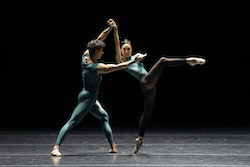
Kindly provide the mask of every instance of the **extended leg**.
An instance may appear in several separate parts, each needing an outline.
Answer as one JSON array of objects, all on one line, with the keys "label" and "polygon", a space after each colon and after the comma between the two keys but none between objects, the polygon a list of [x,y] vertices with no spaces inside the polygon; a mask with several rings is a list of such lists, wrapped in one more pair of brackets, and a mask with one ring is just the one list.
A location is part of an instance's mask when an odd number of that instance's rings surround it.
[{"label": "extended leg", "polygon": [[149,90],[153,88],[157,82],[161,74],[163,69],[166,67],[175,67],[180,66],[186,64],[186,58],[171,58],[161,57],[154,65],[151,69],[150,68],[149,74],[142,78],[142,82],[147,89]]},{"label": "extended leg", "polygon": [[112,153],[116,153],[117,152],[115,143],[114,143],[113,139],[113,135],[112,130],[110,126],[109,120],[109,116],[107,112],[104,109],[98,100],[97,99],[95,103],[90,109],[90,113],[101,121],[102,126],[107,139],[108,139],[109,142],[111,146],[111,150],[108,152]]},{"label": "extended leg", "polygon": [[149,72],[150,73],[142,78],[142,82],[144,85],[148,90],[155,86],[161,74],[163,69],[166,67],[175,67],[180,66],[186,64],[190,64],[188,65],[194,66],[198,64],[202,65],[205,64],[206,60],[202,58],[193,57],[185,58],[173,58],[161,57],[154,65]]},{"label": "extended leg", "polygon": [[77,105],[77,106],[74,110],[72,114],[70,119],[67,122],[61,129],[57,138],[56,145],[59,145],[59,147],[67,135],[70,130],[81,121],[83,117],[87,114],[89,107],[86,107],[86,104],[83,102],[82,102]]},{"label": "extended leg", "polygon": [[161,57],[150,70],[148,75],[144,76],[141,81],[145,87],[149,90],[147,94],[145,96],[144,106],[144,110],[140,120],[139,127],[139,136],[143,137],[145,129],[145,126],[152,112],[154,104],[156,91],[155,85],[159,78],[163,69],[167,66],[170,67],[180,66],[181,65],[186,64],[186,58],[171,58]]},{"label": "extended leg", "polygon": [[76,125],[79,123],[86,114],[88,111],[90,107],[94,102],[96,98],[88,95],[87,96],[88,92],[81,92],[78,97],[78,103],[77,107],[74,110],[70,118],[67,122],[61,129],[58,135],[55,146],[51,152],[52,155],[57,156],[61,156],[61,154],[59,150],[59,148],[61,144],[66,137],[68,132]]},{"label": "extended leg", "polygon": [[72,114],[70,119],[67,122],[61,129],[58,135],[55,146],[54,146],[52,151],[51,152],[52,155],[55,156],[61,156],[61,154],[59,150],[59,148],[61,144],[64,140],[66,137],[68,133],[73,127],[79,123],[86,114],[88,110],[88,108],[85,108],[85,104],[82,102],[77,105],[77,106],[74,110]]}]

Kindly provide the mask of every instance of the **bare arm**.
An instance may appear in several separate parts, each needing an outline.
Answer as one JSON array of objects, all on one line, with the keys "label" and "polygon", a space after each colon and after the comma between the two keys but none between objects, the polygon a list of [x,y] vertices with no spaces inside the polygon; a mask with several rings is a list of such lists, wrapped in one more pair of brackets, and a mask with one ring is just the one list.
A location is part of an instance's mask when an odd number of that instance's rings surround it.
[{"label": "bare arm", "polygon": [[89,54],[89,50],[87,48],[82,55],[88,55]]},{"label": "bare arm", "polygon": [[122,58],[121,52],[120,43],[118,31],[118,27],[117,27],[115,28],[114,29],[114,40],[116,53],[115,58],[117,63],[121,63],[126,61],[126,60],[123,56]]},{"label": "bare arm", "polygon": [[134,63],[133,61],[129,61],[127,62],[126,62],[118,64],[107,64],[99,63],[97,69],[97,74],[105,74],[121,70],[126,68],[130,65]]},{"label": "bare arm", "polygon": [[113,28],[109,27],[107,28],[100,33],[101,34],[97,37],[97,41],[98,40],[104,41],[112,29]]},{"label": "bare arm", "polygon": [[[99,40],[104,41],[112,29],[112,27],[109,27],[107,28],[101,32],[97,38],[95,39]],[[89,53],[88,49],[86,49],[83,54],[84,55],[90,54]]]},{"label": "bare arm", "polygon": [[127,61],[119,64],[107,64],[99,63],[97,67],[97,74],[105,74],[121,70],[126,68],[132,64],[138,61],[141,61],[148,55],[144,54],[145,55],[141,54],[137,54],[134,60],[131,61]]},{"label": "bare arm", "polygon": [[116,61],[117,63],[121,63],[126,61],[127,60],[123,57],[122,57],[121,53],[120,42],[119,38],[118,27],[113,19],[109,19],[108,22],[109,26],[113,28],[114,30],[114,41],[115,45],[116,57],[115,55]]}]

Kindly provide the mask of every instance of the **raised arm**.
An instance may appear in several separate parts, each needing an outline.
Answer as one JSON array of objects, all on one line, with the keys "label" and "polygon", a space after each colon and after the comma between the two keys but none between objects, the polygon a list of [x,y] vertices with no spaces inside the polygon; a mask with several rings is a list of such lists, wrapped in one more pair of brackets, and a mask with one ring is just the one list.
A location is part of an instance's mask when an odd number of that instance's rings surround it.
[{"label": "raised arm", "polygon": [[120,40],[119,41],[118,27],[117,27],[115,28],[114,29],[114,40],[116,53],[115,58],[117,63],[121,63],[126,61],[126,59],[121,55]]},{"label": "raised arm", "polygon": [[117,63],[127,62],[125,61],[127,60],[123,57],[122,57],[121,53],[120,42],[119,38],[118,27],[114,20],[113,19],[109,19],[108,22],[109,26],[113,28],[114,30],[114,38],[115,48],[116,54],[115,58]]},{"label": "raised arm", "polygon": [[121,70],[126,68],[130,65],[138,61],[141,61],[148,55],[144,54],[136,54],[135,59],[131,61],[128,61],[117,64],[107,64],[99,63],[97,67],[97,73],[100,74],[105,74]]},{"label": "raised arm", "polygon": [[[99,36],[95,39],[99,40],[104,41],[112,29],[112,27],[109,27],[105,29],[98,35]],[[86,49],[83,54],[84,55],[89,54],[89,53],[88,49]]]},{"label": "raised arm", "polygon": [[104,41],[112,29],[112,27],[109,27],[107,28],[101,32],[99,36],[98,35],[97,40],[99,40]]}]

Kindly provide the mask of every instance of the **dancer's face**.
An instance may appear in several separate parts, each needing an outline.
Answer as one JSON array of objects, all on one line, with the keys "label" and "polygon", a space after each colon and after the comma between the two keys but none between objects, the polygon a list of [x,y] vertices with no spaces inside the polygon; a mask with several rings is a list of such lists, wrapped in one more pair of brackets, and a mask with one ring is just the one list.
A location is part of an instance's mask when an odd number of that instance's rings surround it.
[{"label": "dancer's face", "polygon": [[104,55],[103,48],[102,48],[98,50],[95,50],[95,54],[97,58],[97,60],[102,58],[103,53]]},{"label": "dancer's face", "polygon": [[132,48],[130,44],[123,44],[121,48],[121,52],[124,57],[127,58],[131,57],[132,53]]}]

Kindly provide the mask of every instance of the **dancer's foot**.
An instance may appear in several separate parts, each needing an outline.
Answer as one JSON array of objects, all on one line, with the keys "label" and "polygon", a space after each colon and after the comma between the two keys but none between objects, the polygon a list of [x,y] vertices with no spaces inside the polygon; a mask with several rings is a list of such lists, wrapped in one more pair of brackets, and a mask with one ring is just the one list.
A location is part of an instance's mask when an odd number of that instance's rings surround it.
[{"label": "dancer's foot", "polygon": [[111,150],[110,148],[109,153],[117,153],[117,148],[115,143],[113,141],[111,144]]},{"label": "dancer's foot", "polygon": [[199,65],[197,64],[202,65],[206,63],[206,60],[202,58],[192,57],[190,57],[186,59],[188,64],[192,66]]},{"label": "dancer's foot", "polygon": [[54,146],[51,152],[51,155],[56,156],[62,156],[62,155],[59,150],[59,146]]},{"label": "dancer's foot", "polygon": [[138,138],[137,137],[135,141],[136,145],[134,148],[134,153],[137,153],[141,147],[143,143],[143,139],[140,135]]}]

